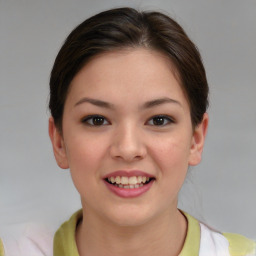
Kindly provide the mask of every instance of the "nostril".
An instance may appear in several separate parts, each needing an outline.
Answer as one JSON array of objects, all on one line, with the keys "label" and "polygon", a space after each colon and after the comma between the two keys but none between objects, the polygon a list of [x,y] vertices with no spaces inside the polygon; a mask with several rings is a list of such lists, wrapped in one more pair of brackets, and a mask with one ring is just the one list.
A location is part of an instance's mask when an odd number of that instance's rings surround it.
[{"label": "nostril", "polygon": [[146,150],[145,146],[139,138],[134,138],[134,135],[131,139],[131,136],[125,136],[121,138],[117,135],[114,142],[112,144],[109,152],[110,152],[112,158],[129,162],[140,160],[144,158],[146,154]]}]

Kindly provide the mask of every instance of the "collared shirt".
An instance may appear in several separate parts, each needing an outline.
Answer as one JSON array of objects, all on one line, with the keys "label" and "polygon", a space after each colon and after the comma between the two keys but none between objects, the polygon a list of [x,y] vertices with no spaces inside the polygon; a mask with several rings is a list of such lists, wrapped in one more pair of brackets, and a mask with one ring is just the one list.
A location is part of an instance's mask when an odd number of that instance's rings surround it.
[{"label": "collared shirt", "polygon": [[[187,233],[184,245],[182,250],[179,256],[252,256],[256,255],[255,250],[256,246],[254,242],[240,235],[227,233],[222,234],[212,230],[204,224],[200,223],[194,218],[188,214],[183,212],[186,217],[188,222],[188,226]],[[70,255],[75,256],[79,256],[78,251],[75,240],[75,236],[76,226],[78,222],[82,217],[82,211],[80,210],[73,215],[68,221],[64,223],[56,233],[54,239],[54,256],[60,256],[58,255],[68,256]]]},{"label": "collared shirt", "polygon": [[[237,234],[221,233],[214,231],[188,214],[183,212],[187,219],[188,225],[187,234],[183,248],[179,255],[180,256],[256,256],[256,243],[249,239]],[[82,209],[72,215],[70,219],[62,224],[53,237],[46,236],[45,234],[35,234],[35,236],[31,235],[21,241],[15,241],[15,243],[9,243],[4,240],[4,247],[0,239],[0,256],[79,256],[75,238],[75,235],[77,224],[82,218]]]}]

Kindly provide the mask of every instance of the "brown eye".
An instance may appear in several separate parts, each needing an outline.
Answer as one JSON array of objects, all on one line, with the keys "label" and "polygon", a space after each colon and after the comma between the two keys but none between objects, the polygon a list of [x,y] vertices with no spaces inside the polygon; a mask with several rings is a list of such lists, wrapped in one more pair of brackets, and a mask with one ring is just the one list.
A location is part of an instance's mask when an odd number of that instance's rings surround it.
[{"label": "brown eye", "polygon": [[103,125],[104,124],[104,120],[106,120],[102,117],[93,117],[92,120],[93,124],[96,125]]},{"label": "brown eye", "polygon": [[163,126],[167,125],[171,123],[173,123],[173,121],[170,117],[162,115],[157,115],[159,116],[155,116],[151,118],[148,122],[149,125],[156,126]]},{"label": "brown eye", "polygon": [[106,119],[105,117],[98,115],[92,115],[94,116],[89,116],[83,119],[82,122],[91,126],[97,126],[108,125],[109,123]]}]

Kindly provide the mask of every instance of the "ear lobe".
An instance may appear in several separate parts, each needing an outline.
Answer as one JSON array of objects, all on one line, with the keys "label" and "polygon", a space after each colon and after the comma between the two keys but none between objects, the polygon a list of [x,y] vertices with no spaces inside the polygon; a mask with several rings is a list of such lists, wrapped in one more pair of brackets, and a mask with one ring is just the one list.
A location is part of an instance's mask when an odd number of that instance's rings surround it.
[{"label": "ear lobe", "polygon": [[54,155],[57,163],[60,168],[65,169],[69,168],[69,166],[67,158],[65,146],[62,135],[60,133],[58,129],[55,125],[53,117],[50,117],[49,119],[49,123],[48,130],[49,134],[52,144]]},{"label": "ear lobe", "polygon": [[207,133],[209,118],[207,113],[205,113],[203,117],[203,119],[201,123],[195,127],[195,129],[193,135],[191,147],[189,161],[189,165],[196,165],[200,163],[204,145],[205,138]]}]

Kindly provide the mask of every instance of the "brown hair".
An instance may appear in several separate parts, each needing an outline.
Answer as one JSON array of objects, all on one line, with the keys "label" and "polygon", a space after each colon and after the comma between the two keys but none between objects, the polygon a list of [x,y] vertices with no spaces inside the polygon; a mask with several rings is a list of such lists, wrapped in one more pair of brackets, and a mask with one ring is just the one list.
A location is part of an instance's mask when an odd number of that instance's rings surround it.
[{"label": "brown hair", "polygon": [[60,131],[62,127],[62,118],[64,106],[70,83],[75,76],[86,63],[95,56],[105,52],[127,48],[135,48],[142,47],[159,51],[166,56],[167,56],[177,69],[182,88],[188,100],[190,107],[191,118],[193,126],[198,125],[202,120],[204,114],[208,106],[208,86],[204,67],[201,60],[200,53],[179,24],[169,17],[159,12],[140,12],[130,8],[119,8],[105,11],[98,14],[84,21],[73,30],[67,38],[57,56],[51,73],[50,82],[50,96],[49,107],[55,123]]}]

